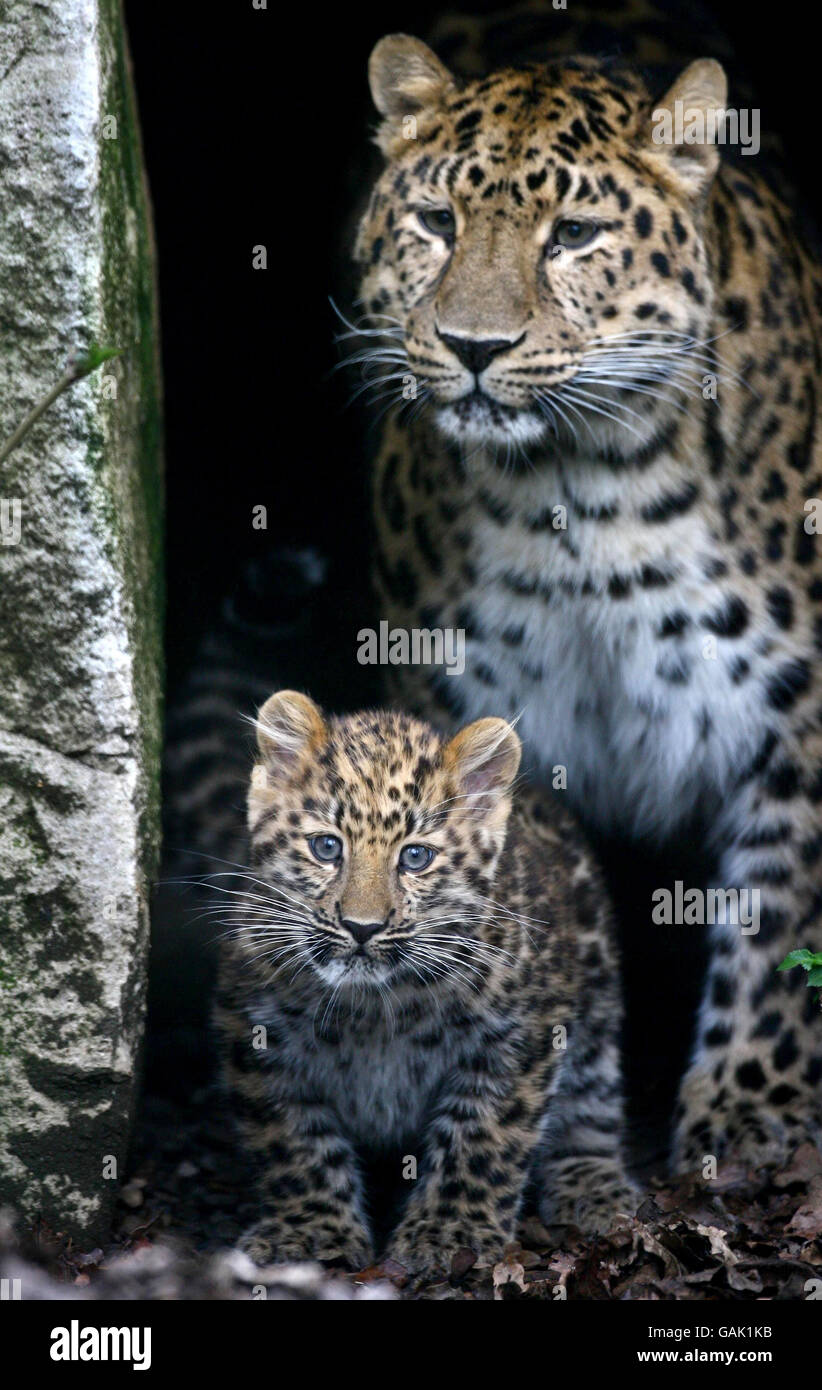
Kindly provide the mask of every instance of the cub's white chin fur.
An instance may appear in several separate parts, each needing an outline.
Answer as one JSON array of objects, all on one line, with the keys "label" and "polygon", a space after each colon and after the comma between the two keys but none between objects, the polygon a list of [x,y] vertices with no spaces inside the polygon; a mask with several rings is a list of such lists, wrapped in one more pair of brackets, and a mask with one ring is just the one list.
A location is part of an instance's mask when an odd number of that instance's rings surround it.
[{"label": "cub's white chin fur", "polygon": [[346,959],[339,959],[323,964],[315,964],[316,972],[325,985],[343,990],[349,987],[378,986],[387,982],[391,972],[383,963],[370,958],[364,959],[352,956]]}]

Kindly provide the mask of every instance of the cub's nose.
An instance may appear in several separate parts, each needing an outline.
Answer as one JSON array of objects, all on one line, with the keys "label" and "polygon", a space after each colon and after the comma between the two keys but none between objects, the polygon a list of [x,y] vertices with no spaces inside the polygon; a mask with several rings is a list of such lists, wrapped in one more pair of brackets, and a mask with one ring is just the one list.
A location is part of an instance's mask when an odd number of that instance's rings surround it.
[{"label": "cub's nose", "polygon": [[386,925],[382,922],[359,922],[348,919],[344,919],[342,924],[350,933],[359,945],[363,945]]},{"label": "cub's nose", "polygon": [[493,358],[513,346],[512,340],[503,339],[491,339],[479,340],[442,333],[440,337],[466,368],[478,376],[489,365]]}]

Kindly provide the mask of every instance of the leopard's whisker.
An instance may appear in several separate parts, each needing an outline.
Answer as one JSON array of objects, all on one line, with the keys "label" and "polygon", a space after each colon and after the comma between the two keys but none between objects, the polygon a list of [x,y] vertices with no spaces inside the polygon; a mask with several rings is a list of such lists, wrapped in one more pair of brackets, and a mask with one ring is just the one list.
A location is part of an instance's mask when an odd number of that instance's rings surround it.
[{"label": "leopard's whisker", "polygon": [[589,433],[591,439],[595,444],[596,440],[590,421],[575,402],[559,389],[555,392],[548,393],[538,392],[538,399],[545,399],[550,397],[550,402],[554,408],[558,408],[558,398],[561,393],[563,406],[576,414]]},{"label": "leopard's whisker", "polygon": [[458,979],[468,988],[479,994],[479,985],[463,972],[462,966],[471,971],[482,982],[485,978],[481,972],[460,958],[441,951],[430,951],[420,950],[418,954],[425,960],[447,967],[449,977]]},{"label": "leopard's whisker", "polygon": [[534,394],[541,412],[546,416],[554,427],[556,434],[555,416],[559,416],[569,433],[576,446],[579,442],[578,429],[574,423],[566,414],[556,395],[544,395],[536,388]]},{"label": "leopard's whisker", "polygon": [[[564,384],[561,390],[577,399],[581,398],[595,402],[599,402],[603,404],[613,404],[615,408],[640,420],[643,419],[641,415],[621,401],[613,401],[609,398],[590,391],[587,387],[576,385],[577,379],[575,378],[573,383]],[[610,418],[617,419],[615,415]],[[596,408],[592,404],[591,409]]]},{"label": "leopard's whisker", "polygon": [[350,334],[366,336],[379,335],[385,331],[378,328],[371,328],[362,326],[378,319],[383,319],[402,328],[401,321],[394,316],[381,313],[366,313],[361,316],[359,323],[351,322],[340,309],[333,298],[329,295],[329,302],[333,310]]},{"label": "leopard's whisker", "polygon": [[[595,373],[582,377],[583,381],[626,390],[663,402],[685,416],[688,412],[682,401],[667,393],[655,390],[645,385],[640,385],[625,378],[621,379],[608,376],[601,376]],[[688,390],[684,385],[674,386],[674,388],[689,394]],[[694,385],[692,394],[696,395],[698,388]]]}]

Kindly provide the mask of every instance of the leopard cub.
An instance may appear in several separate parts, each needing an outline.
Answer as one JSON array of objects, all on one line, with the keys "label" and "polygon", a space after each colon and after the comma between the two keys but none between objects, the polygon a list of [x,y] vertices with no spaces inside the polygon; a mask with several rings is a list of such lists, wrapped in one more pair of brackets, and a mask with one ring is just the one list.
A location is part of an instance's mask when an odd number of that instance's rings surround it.
[{"label": "leopard cub", "polygon": [[[243,1243],[257,1261],[313,1258],[361,1268],[383,1253],[415,1273],[447,1271],[455,1251],[468,1246],[487,1264],[513,1239],[527,1193],[535,1194],[542,1220],[597,1230],[637,1204],[623,1164],[617,965],[601,886],[570,819],[514,783],[520,762],[520,740],[504,719],[482,718],[448,739],[404,713],[370,712],[329,719],[304,695],[285,690],[267,700],[257,721],[259,753],[248,793],[249,870],[234,906],[236,925],[223,944],[216,1018],[224,1046],[224,1071],[246,1146],[258,1159],[260,1216]],[[367,1174],[391,1154],[402,1193],[388,1242],[376,1237]]]}]

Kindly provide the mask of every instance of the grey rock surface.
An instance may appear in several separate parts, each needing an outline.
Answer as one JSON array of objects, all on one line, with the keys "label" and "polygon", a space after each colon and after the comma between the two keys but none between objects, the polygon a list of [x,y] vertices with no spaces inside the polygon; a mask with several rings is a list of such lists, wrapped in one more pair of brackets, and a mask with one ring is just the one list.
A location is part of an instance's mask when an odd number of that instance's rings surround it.
[{"label": "grey rock surface", "polygon": [[142,1035],[149,930],[148,887],[156,872],[158,854],[162,600],[161,414],[156,299],[149,209],[119,0],[8,0],[0,6],[0,439],[5,439],[62,374],[72,354],[96,342],[121,347],[124,353],[62,395],[0,468],[0,1199],[28,1219],[85,1238],[104,1235],[125,1163]]}]

